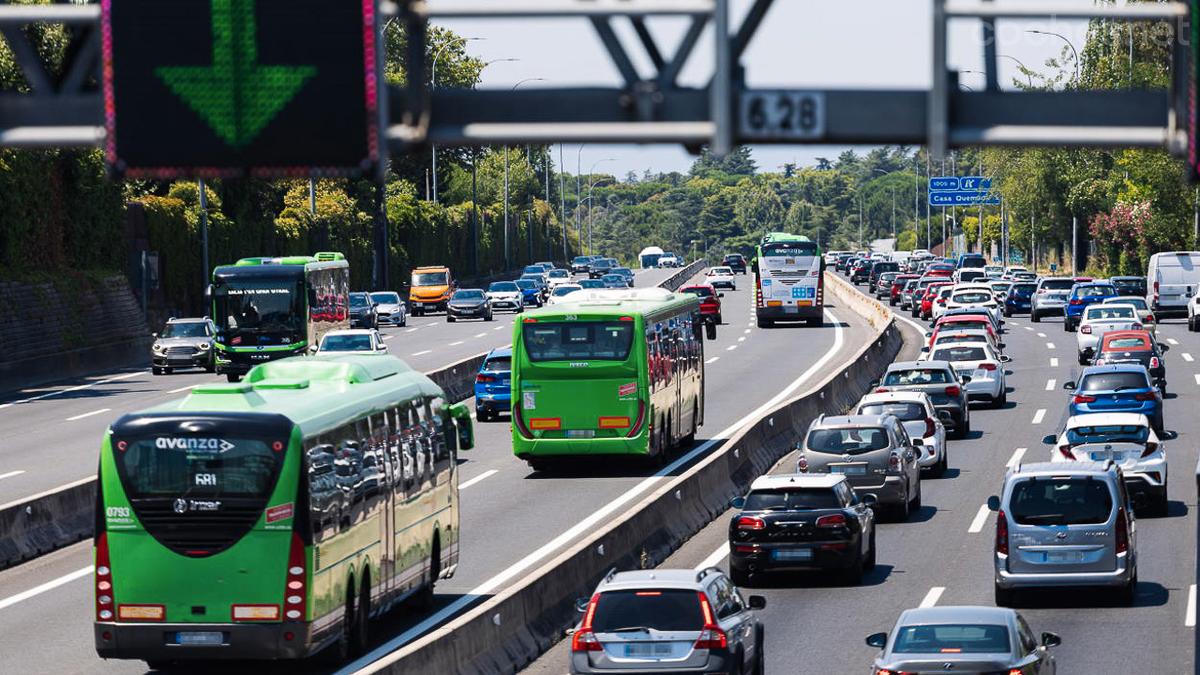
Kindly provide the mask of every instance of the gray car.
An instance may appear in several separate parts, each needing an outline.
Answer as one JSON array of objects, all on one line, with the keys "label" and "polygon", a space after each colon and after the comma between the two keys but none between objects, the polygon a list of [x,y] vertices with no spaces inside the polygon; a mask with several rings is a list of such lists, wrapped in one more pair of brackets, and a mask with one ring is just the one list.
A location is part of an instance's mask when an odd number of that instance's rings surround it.
[{"label": "gray car", "polygon": [[1040,279],[1031,298],[1031,322],[1039,322],[1042,316],[1060,316],[1064,314],[1065,308],[1071,289],[1075,283],[1074,278],[1064,277],[1050,277]]},{"label": "gray car", "polygon": [[403,327],[407,325],[407,306],[398,293],[393,291],[382,291],[370,293],[371,300],[376,304],[377,325],[389,325]]},{"label": "gray car", "polygon": [[920,508],[922,499],[919,460],[924,443],[919,439],[910,439],[901,421],[891,415],[831,416],[820,415],[810,426],[802,443],[797,447],[797,473],[828,473],[843,474],[858,498],[873,494],[877,508],[889,508],[901,519],[907,519],[910,512]]},{"label": "gray car", "polygon": [[921,391],[929,396],[942,421],[955,438],[964,438],[970,431],[970,409],[965,385],[970,382],[970,376],[960,376],[948,361],[920,361],[898,362],[890,364],[882,380],[871,383],[876,393],[896,391]]},{"label": "gray car", "polygon": [[155,339],[152,345],[152,371],[154,375],[170,374],[175,368],[202,368],[212,373],[215,369],[215,356],[213,346],[215,326],[209,318],[188,318],[182,319],[172,318],[167,321],[162,332],[154,334]]},{"label": "gray car", "polygon": [[451,323],[463,319],[481,319],[489,322],[493,320],[493,310],[489,297],[480,289],[459,289],[450,299],[447,306],[447,322]]},{"label": "gray car", "polygon": [[994,550],[994,584],[996,605],[1011,605],[1018,589],[1054,587],[1105,587],[1115,590],[1119,601],[1124,604],[1133,604],[1137,582],[1136,521],[1119,465],[1108,462],[1041,463],[1018,466],[1007,474],[1001,495],[988,498],[988,506],[998,513]]},{"label": "gray car", "polygon": [[574,674],[620,673],[686,673],[721,674],[764,673],[764,629],[752,610],[765,608],[765,598],[751,595],[748,603],[722,570],[709,568],[700,571],[660,569],[608,573],[590,598],[579,599],[578,608],[584,617],[571,634],[570,672]]},{"label": "gray car", "polygon": [[1053,633],[1043,632],[1039,640],[1023,617],[1012,609],[978,606],[942,606],[905,610],[890,633],[876,633],[866,638],[866,643],[881,650],[874,662],[874,673],[921,673],[946,672],[984,675],[1018,673],[1025,675],[1056,675],[1056,661],[1050,649],[1061,645],[1061,638]]}]

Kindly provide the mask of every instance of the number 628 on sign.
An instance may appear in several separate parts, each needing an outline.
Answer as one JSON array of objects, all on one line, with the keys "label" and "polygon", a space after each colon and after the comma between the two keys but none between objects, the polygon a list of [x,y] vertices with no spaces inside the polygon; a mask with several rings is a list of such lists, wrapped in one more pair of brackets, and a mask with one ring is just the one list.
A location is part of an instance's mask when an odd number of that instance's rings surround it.
[{"label": "number 628 on sign", "polygon": [[826,131],[825,97],[823,93],[779,90],[747,92],[741,95],[739,110],[739,140],[818,140],[825,137]]}]

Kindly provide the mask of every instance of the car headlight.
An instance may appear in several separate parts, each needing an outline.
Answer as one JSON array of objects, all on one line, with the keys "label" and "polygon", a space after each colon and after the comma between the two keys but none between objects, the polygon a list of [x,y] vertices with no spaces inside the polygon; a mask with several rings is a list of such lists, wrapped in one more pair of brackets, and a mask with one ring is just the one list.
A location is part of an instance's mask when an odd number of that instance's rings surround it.
[{"label": "car headlight", "polygon": [[197,347],[199,351],[206,351],[210,349],[210,343],[206,342],[203,342],[199,344],[198,343]]},{"label": "car headlight", "polygon": [[163,351],[164,348],[162,344],[156,343],[152,347],[154,351],[159,352]]}]

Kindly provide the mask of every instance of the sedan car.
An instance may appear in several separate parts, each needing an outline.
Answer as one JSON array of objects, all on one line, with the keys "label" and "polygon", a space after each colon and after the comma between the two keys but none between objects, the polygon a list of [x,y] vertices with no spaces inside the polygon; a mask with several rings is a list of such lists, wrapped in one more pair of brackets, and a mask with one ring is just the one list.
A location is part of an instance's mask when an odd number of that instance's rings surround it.
[{"label": "sedan car", "polygon": [[606,289],[625,289],[629,288],[627,280],[624,276],[616,274],[606,274],[600,278],[600,280]]},{"label": "sedan car", "polygon": [[552,290],[558,286],[564,284],[571,283],[572,281],[571,273],[565,269],[552,269],[547,274],[547,279],[550,289]]},{"label": "sedan car", "polygon": [[599,279],[581,279],[578,283],[581,288],[585,290],[594,289],[604,289],[605,287],[604,282]]},{"label": "sedan car", "polygon": [[872,393],[862,397],[854,411],[854,415],[893,415],[901,421],[910,438],[921,440],[924,447],[917,461],[923,469],[929,469],[933,476],[942,477],[948,468],[948,454],[945,425],[927,394],[915,391],[902,392]]},{"label": "sedan car", "polygon": [[487,295],[480,289],[460,289],[453,294],[448,303],[447,322],[451,323],[461,319],[467,319],[474,318],[489,321],[493,321],[493,308]]},{"label": "sedan car", "polygon": [[549,296],[549,286],[544,273],[528,273],[521,276],[519,280],[525,280],[534,284],[538,290],[540,298],[543,301]]},{"label": "sedan car", "polygon": [[570,296],[577,291],[582,290],[582,285],[571,283],[569,284],[561,284],[555,287],[547,301],[547,305],[553,305],[571,301]]},{"label": "sedan car", "polygon": [[1100,304],[1123,304],[1133,306],[1137,312],[1138,318],[1144,329],[1152,333],[1157,333],[1157,321],[1148,303],[1144,297],[1128,296],[1118,296],[1106,299]]},{"label": "sedan car", "polygon": [[354,328],[377,329],[378,325],[376,306],[370,295],[365,292],[354,292],[349,294],[349,304],[350,326]]},{"label": "sedan car", "polygon": [[733,271],[744,275],[747,274],[747,263],[744,256],[739,253],[725,255],[722,260],[722,265],[728,267]]},{"label": "sedan car", "polygon": [[993,407],[1001,407],[1007,403],[1006,372],[1003,366],[1011,361],[1010,357],[997,353],[990,342],[961,343],[934,347],[930,356],[930,361],[949,362],[965,381],[965,386],[969,400],[984,400],[990,402]]},{"label": "sedan car", "polygon": [[1169,345],[1158,343],[1154,336],[1144,330],[1117,331],[1106,333],[1100,343],[1092,363],[1096,365],[1137,364],[1145,368],[1161,394],[1165,396],[1167,384],[1164,354],[1170,349]]},{"label": "sedan car", "polygon": [[1144,298],[1148,295],[1147,277],[1143,276],[1116,276],[1109,279],[1120,295]]},{"label": "sedan car", "polygon": [[721,298],[723,294],[716,291],[710,284],[698,284],[682,287],[678,292],[696,295],[700,300],[701,317],[705,320],[719,325],[723,323]]},{"label": "sedan car", "polygon": [[[889,366],[882,380],[870,384],[876,393],[895,391],[918,391],[927,394],[943,420],[954,433],[956,438],[964,438],[970,431],[970,409],[964,385],[969,378],[960,377],[950,363],[942,361],[925,361],[895,362]],[[948,419],[940,415],[943,410],[948,414]]]},{"label": "sedan car", "polygon": [[1131,413],[1100,413],[1069,418],[1062,434],[1044,436],[1043,442],[1054,447],[1050,453],[1050,462],[1112,461],[1121,467],[1123,478],[1139,515],[1143,512],[1161,517],[1166,515],[1168,506],[1167,488],[1168,482],[1167,458],[1163,444],[1145,416]]},{"label": "sedan car", "polygon": [[540,286],[531,280],[522,278],[514,282],[521,291],[523,300],[523,306],[528,307],[540,307],[544,305],[544,300]]},{"label": "sedan car", "polygon": [[491,302],[493,311],[507,310],[516,313],[521,312],[524,308],[524,294],[517,283],[509,281],[491,282],[486,294]]},{"label": "sedan car", "polygon": [[625,279],[628,287],[632,288],[635,284],[635,274],[631,269],[624,267],[615,267],[609,273],[621,276]]},{"label": "sedan car", "polygon": [[323,337],[320,343],[316,348],[314,354],[323,355],[345,353],[382,353],[387,352],[387,346],[378,331],[373,329],[330,330]]},{"label": "sedan car", "polygon": [[1065,382],[1063,389],[1071,393],[1070,415],[1084,415],[1093,413],[1130,412],[1147,416],[1156,432],[1161,432],[1164,428],[1162,396],[1158,389],[1154,387],[1145,368],[1135,364],[1092,366],[1085,368],[1078,381]]},{"label": "sedan car", "polygon": [[1002,301],[1003,316],[1010,317],[1018,313],[1031,312],[1033,294],[1036,292],[1037,284],[1029,282],[1013,282]]},{"label": "sedan car", "polygon": [[571,272],[575,274],[587,274],[590,263],[593,260],[593,256],[576,256],[571,263]]},{"label": "sedan car", "polygon": [[213,340],[216,332],[215,325],[207,318],[188,318],[182,319],[172,318],[167,321],[162,332],[154,334],[154,341],[151,348],[152,370],[153,375],[170,374],[174,368],[203,368],[209,372],[215,372],[215,352],[213,348]]},{"label": "sedan car", "polygon": [[867,645],[882,650],[875,658],[872,673],[876,675],[894,675],[938,672],[1007,675],[1053,675],[1057,674],[1055,657],[1050,650],[1062,643],[1055,633],[1043,632],[1039,640],[1021,615],[1011,609],[979,606],[935,606],[905,610],[890,633],[876,633],[866,638]]},{"label": "sedan car", "polygon": [[810,425],[803,441],[797,448],[797,472],[803,474],[817,473],[842,474],[859,497],[874,494],[878,507],[892,510],[900,520],[906,520],[911,512],[921,507],[920,467],[918,461],[921,439],[910,439],[898,418],[888,415],[846,416],[821,416]]},{"label": "sedan car", "polygon": [[612,268],[617,267],[615,262],[606,258],[598,258],[589,264],[588,272],[589,278],[595,279],[599,279],[609,272]]},{"label": "sedan car", "polygon": [[1118,296],[1115,287],[1105,282],[1086,282],[1074,284],[1066,301],[1064,329],[1068,332],[1074,332],[1082,319],[1084,311],[1089,305],[1101,302],[1109,298]]},{"label": "sedan car", "polygon": [[486,422],[496,419],[499,413],[511,413],[511,363],[512,355],[511,348],[504,347],[492,350],[486,357],[476,377],[474,389],[476,405],[476,415],[479,421]]},{"label": "sedan car", "polygon": [[733,271],[730,267],[712,267],[706,275],[706,283],[716,288],[727,288],[736,292],[736,278]]},{"label": "sedan car", "polygon": [[1101,303],[1086,308],[1082,313],[1077,333],[1077,359],[1080,366],[1089,364],[1102,337],[1109,331],[1141,330],[1142,326],[1138,318],[1136,309],[1132,305]]}]

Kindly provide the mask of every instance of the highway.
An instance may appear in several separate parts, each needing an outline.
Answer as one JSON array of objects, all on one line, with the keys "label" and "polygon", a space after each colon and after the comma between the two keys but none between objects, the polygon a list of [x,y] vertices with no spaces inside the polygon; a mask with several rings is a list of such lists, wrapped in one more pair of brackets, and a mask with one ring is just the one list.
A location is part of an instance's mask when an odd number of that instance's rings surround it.
[{"label": "highway", "polygon": [[[592,526],[611,517],[679,468],[717,444],[709,440],[723,437],[754,417],[760,408],[796,394],[805,383],[843,362],[871,333],[865,324],[849,310],[831,306],[823,329],[788,327],[764,331],[753,327],[749,278],[741,276],[742,286],[737,292],[724,292],[724,321],[715,342],[706,342],[707,382],[706,422],[694,449],[660,472],[637,465],[590,466],[572,474],[537,475],[511,455],[508,422],[477,425],[478,447],[465,454],[461,469],[463,550],[457,577],[438,584],[437,609],[428,617],[403,609],[373,625],[373,643],[379,655],[435,626],[477,600],[523,576],[543,560],[590,532]],[[91,636],[92,601],[86,573],[91,561],[91,542],[83,542],[0,573],[0,645],[7,656],[6,666],[18,671],[87,672],[145,672],[141,662],[103,662],[94,655]],[[80,476],[95,459],[94,443],[103,427],[81,441],[88,450],[79,452]],[[454,324],[447,329],[474,336],[481,324]],[[429,340],[420,344],[435,346],[449,335],[428,327]],[[39,641],[45,648],[23,651],[13,646]]]},{"label": "highway", "polygon": [[[950,442],[950,469],[944,478],[924,481],[923,508],[905,523],[881,523],[877,534],[878,565],[861,586],[846,587],[819,574],[768,579],[764,588],[743,589],[743,593],[765,595],[768,607],[758,614],[766,628],[767,673],[867,673],[877,651],[863,643],[868,634],[890,630],[901,611],[918,606],[970,604],[992,606],[992,551],[996,515],[986,509],[987,496],[999,493],[1007,465],[1048,460],[1050,448],[1041,443],[1042,436],[1059,431],[1066,419],[1067,394],[1060,387],[1080,372],[1075,356],[1075,335],[1064,332],[1061,319],[1046,319],[1035,325],[1020,315],[1007,323],[1007,353],[1012,356],[1009,401],[1004,410],[975,409],[970,439]],[[1159,339],[1173,347],[1167,355],[1169,394],[1166,401],[1166,428],[1178,431],[1179,439],[1168,443],[1170,512],[1166,518],[1138,518],[1139,578],[1135,607],[1116,606],[1104,594],[1081,591],[1027,593],[1019,607],[1037,635],[1046,630],[1060,634],[1064,643],[1055,650],[1060,673],[1193,673],[1192,643],[1195,620],[1195,515],[1189,507],[1197,498],[1193,475],[1200,438],[1200,420],[1193,416],[1200,390],[1200,340],[1178,319],[1159,326]],[[671,568],[699,568],[714,565],[727,569],[728,513],[697,534],[662,566]],[[563,675],[569,662],[568,643],[561,643],[524,671],[536,675]],[[908,338],[902,359],[915,357],[917,331],[903,321]],[[793,454],[776,466],[775,473],[794,472]]]}]

